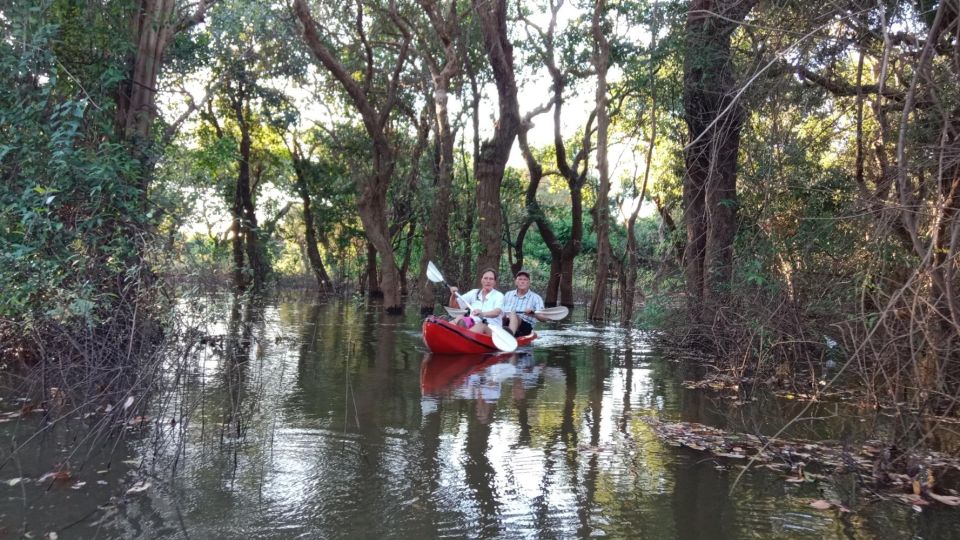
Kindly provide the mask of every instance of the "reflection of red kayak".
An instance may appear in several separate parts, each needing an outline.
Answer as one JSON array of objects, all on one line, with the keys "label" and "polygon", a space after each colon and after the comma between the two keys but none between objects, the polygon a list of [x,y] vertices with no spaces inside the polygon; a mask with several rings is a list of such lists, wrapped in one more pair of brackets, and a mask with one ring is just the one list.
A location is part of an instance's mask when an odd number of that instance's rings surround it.
[{"label": "reflection of red kayak", "polygon": [[[483,354],[500,352],[498,348],[494,345],[491,336],[475,333],[434,316],[428,316],[423,323],[423,339],[429,351],[439,354]],[[535,333],[530,335],[517,338],[518,346],[528,345],[537,337]]]},{"label": "reflection of red kayak", "polygon": [[424,395],[433,394],[439,394],[455,386],[466,377],[476,371],[500,362],[512,356],[511,354],[494,355],[479,357],[475,355],[452,355],[434,356],[428,354],[422,362],[420,376],[421,391]]}]

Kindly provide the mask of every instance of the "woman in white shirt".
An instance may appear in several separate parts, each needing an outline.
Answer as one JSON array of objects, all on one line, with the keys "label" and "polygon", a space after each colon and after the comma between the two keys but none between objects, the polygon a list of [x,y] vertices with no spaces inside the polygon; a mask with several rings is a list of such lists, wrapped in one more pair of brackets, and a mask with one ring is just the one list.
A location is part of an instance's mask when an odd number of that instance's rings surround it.
[{"label": "woman in white shirt", "polygon": [[[470,311],[468,316],[459,316],[454,319],[454,323],[468,328],[473,332],[491,335],[489,325],[494,325],[502,327],[502,308],[504,295],[495,289],[497,281],[497,272],[492,269],[486,269],[481,273],[480,288],[471,290],[461,297],[469,304]],[[464,309],[469,308],[457,296],[457,287],[450,286],[451,293],[449,303],[450,307]]]}]

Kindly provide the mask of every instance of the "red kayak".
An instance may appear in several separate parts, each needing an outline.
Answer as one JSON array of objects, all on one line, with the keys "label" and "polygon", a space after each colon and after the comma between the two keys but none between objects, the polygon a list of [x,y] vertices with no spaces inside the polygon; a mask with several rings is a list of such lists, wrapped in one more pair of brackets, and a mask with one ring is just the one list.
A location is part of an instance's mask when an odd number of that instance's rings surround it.
[{"label": "red kayak", "polygon": [[[501,352],[494,344],[490,336],[472,332],[435,316],[428,316],[423,322],[423,339],[429,351],[438,354],[484,354]],[[530,335],[517,338],[518,347],[529,345],[538,336],[534,333]]]}]

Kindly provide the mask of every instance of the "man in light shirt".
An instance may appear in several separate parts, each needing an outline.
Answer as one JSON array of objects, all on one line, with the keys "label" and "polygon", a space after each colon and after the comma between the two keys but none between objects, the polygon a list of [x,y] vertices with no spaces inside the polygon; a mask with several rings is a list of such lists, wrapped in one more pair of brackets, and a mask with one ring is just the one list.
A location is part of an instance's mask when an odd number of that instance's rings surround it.
[{"label": "man in light shirt", "polygon": [[530,290],[530,273],[525,270],[520,270],[515,276],[515,283],[516,289],[505,294],[503,301],[503,310],[504,314],[503,323],[504,328],[508,330],[516,337],[525,336],[531,334],[537,321],[547,320],[534,312],[544,309],[544,301],[540,296]]}]

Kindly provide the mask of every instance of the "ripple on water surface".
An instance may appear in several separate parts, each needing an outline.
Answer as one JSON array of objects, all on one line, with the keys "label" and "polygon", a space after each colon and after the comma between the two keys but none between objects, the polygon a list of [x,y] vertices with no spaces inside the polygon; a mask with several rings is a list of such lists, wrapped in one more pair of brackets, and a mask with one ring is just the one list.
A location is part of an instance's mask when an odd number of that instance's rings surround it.
[{"label": "ripple on water surface", "polygon": [[[108,531],[115,536],[137,530],[153,537],[178,537],[181,520],[191,537],[215,538],[579,538],[596,537],[629,538],[951,538],[958,520],[925,510],[920,516],[898,507],[868,506],[854,519],[809,508],[810,500],[824,496],[813,486],[786,486],[782,474],[760,469],[745,474],[735,490],[730,491],[741,465],[660,442],[642,417],[709,419],[723,414],[722,402],[682,388],[672,364],[656,357],[640,332],[571,321],[539,325],[536,346],[519,354],[479,359],[438,359],[424,354],[418,316],[388,317],[378,307],[346,302],[316,305],[289,301],[250,318],[248,332],[266,346],[265,355],[236,360],[211,353],[195,371],[203,384],[183,403],[196,412],[186,432],[178,476],[172,486],[126,503],[129,510]],[[243,435],[229,439],[219,437],[222,424]],[[243,323],[218,325],[219,333],[245,328]],[[138,451],[150,452],[148,441]]]}]

